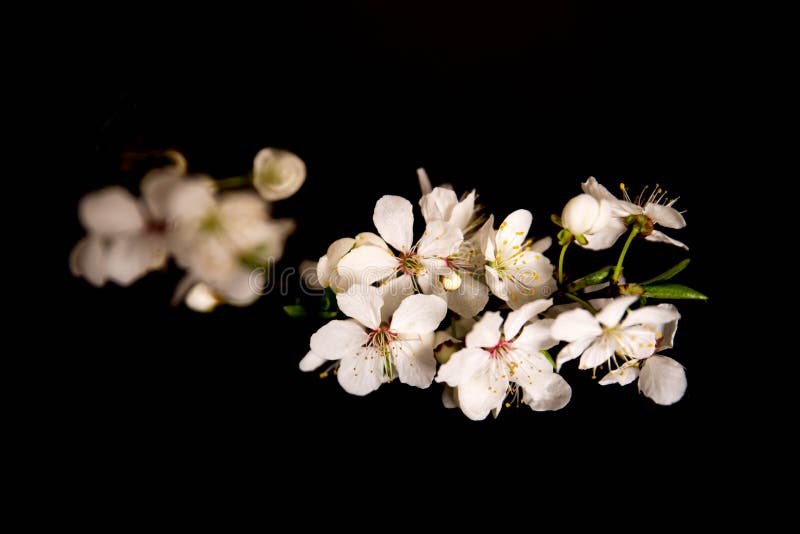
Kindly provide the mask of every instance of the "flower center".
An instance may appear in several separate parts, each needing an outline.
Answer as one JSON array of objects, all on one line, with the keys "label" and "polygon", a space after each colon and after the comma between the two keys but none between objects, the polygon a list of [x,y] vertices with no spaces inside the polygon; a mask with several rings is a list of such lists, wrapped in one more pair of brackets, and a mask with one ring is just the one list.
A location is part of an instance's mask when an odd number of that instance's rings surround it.
[{"label": "flower center", "polygon": [[424,269],[420,256],[415,251],[409,251],[401,254],[398,258],[399,268],[404,274],[417,275],[421,273]]},{"label": "flower center", "polygon": [[491,358],[496,359],[502,358],[504,356],[510,351],[511,347],[511,341],[506,340],[502,335],[497,344],[492,347],[487,349],[489,353]]},{"label": "flower center", "polygon": [[388,345],[399,337],[398,333],[389,329],[389,325],[384,322],[378,328],[371,331],[368,335],[368,345],[373,347],[383,353],[386,352]]}]

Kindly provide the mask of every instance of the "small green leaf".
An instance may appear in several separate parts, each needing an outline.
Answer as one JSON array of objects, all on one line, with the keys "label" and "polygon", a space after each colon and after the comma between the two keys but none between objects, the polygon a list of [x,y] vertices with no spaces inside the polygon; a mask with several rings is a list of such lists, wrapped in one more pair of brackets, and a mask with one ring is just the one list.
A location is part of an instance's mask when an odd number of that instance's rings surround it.
[{"label": "small green leaf", "polygon": [[569,292],[576,292],[588,286],[607,282],[613,271],[613,267],[606,267],[575,280],[566,286]]},{"label": "small green leaf", "polygon": [[318,313],[319,317],[326,319],[332,319],[336,317],[338,312],[336,311],[322,311]]},{"label": "small green leaf", "polygon": [[557,370],[557,366],[555,361],[547,350],[540,350],[540,353],[543,354],[553,367],[554,370]]},{"label": "small green leaf", "polygon": [[556,225],[560,227],[563,227],[562,221],[560,217],[559,216],[555,214],[551,214],[551,221]]},{"label": "small green leaf", "polygon": [[296,304],[294,305],[287,305],[282,307],[284,311],[289,317],[296,318],[303,318],[307,316],[307,311],[304,305]]},{"label": "small green leaf", "polygon": [[687,286],[679,284],[661,284],[657,285],[640,286],[644,289],[644,296],[649,298],[668,299],[708,300],[707,296]]},{"label": "small green leaf", "polygon": [[671,279],[684,270],[690,263],[690,259],[686,258],[688,259],[683,260],[674,266],[660,274],[640,284],[644,285],[669,280]]}]

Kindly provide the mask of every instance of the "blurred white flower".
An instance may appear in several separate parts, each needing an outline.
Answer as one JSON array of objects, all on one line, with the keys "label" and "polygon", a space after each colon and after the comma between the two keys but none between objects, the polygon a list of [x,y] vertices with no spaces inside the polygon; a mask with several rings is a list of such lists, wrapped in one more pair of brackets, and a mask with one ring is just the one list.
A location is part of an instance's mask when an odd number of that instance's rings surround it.
[{"label": "blurred white flower", "polygon": [[169,244],[178,264],[187,269],[194,280],[206,283],[227,302],[237,305],[247,305],[257,299],[265,282],[264,267],[281,258],[286,239],[294,229],[294,222],[288,219],[274,220],[269,217],[265,202],[253,192],[228,192],[216,197],[211,180],[194,179],[184,181],[173,189],[168,200],[167,211],[172,230],[169,235]]},{"label": "blurred white flower", "polygon": [[303,184],[306,178],[306,167],[304,162],[296,155],[290,151],[273,148],[265,148],[258,152],[254,159],[253,170],[253,185],[260,195],[266,200],[273,201],[285,199],[296,193]]},{"label": "blurred white flower", "polygon": [[449,401],[457,401],[464,414],[474,420],[482,420],[493,410],[496,416],[509,392],[517,397],[522,392],[522,401],[536,411],[557,410],[563,408],[571,399],[571,388],[562,377],[554,372],[551,364],[541,352],[557,344],[550,334],[552,319],[539,320],[537,316],[552,304],[552,299],[529,303],[510,313],[504,323],[499,312],[487,312],[466,336],[466,347],[452,355],[446,363],[442,365],[436,378],[437,382],[443,382],[457,389]]},{"label": "blurred white flower", "polygon": [[79,218],[88,235],[75,246],[70,255],[70,267],[73,275],[83,277],[95,286],[102,286],[109,280],[123,286],[129,285],[150,271],[163,268],[168,258],[165,217],[165,200],[169,193],[182,179],[183,168],[177,166],[154,170],[144,178],[141,185],[142,199],[136,199],[129,191],[119,186],[111,186],[84,196],[79,203]]},{"label": "blurred white flower", "polygon": [[352,319],[331,321],[318,330],[310,339],[311,351],[301,364],[305,368],[316,368],[319,358],[341,362],[337,374],[339,383],[348,392],[355,395],[366,395],[397,376],[401,382],[421,388],[428,388],[437,370],[433,352],[434,331],[448,312],[444,301],[436,296],[415,294],[405,298],[394,312],[390,321],[382,321],[383,298],[377,288],[358,284],[337,295],[337,302],[340,310]]},{"label": "blurred white flower", "polygon": [[627,228],[624,220],[631,216],[641,216],[647,222],[642,226],[641,233],[647,241],[667,243],[688,250],[687,246],[681,242],[671,238],[662,232],[653,228],[656,224],[667,228],[678,229],[685,227],[686,222],[681,213],[672,207],[678,199],[667,199],[667,192],[656,186],[650,194],[646,196],[646,187],[633,201],[630,197],[624,184],[619,184],[624,195],[624,200],[618,199],[613,195],[592,176],[582,184],[583,191],[599,201],[606,200],[611,210],[611,219],[605,227],[591,236],[587,235],[588,243],[587,248],[594,250],[599,250],[611,247]]},{"label": "blurred white flower", "polygon": [[[608,361],[610,370],[622,367],[629,362],[646,358],[656,351],[657,331],[656,326],[665,324],[678,319],[679,315],[676,309],[656,306],[647,306],[629,312],[623,321],[622,318],[629,306],[639,298],[635,296],[622,296],[613,300],[595,315],[584,309],[576,309],[559,314],[553,323],[552,334],[555,339],[569,342],[558,354],[557,361],[559,369],[564,363],[580,356],[580,369],[596,368]],[[620,374],[617,378],[609,377],[609,383],[617,382],[624,376]],[[617,358],[621,359],[622,363],[617,362]]]},{"label": "blurred white flower", "polygon": [[507,302],[512,309],[516,309],[533,300],[550,297],[556,288],[552,263],[540,253],[551,244],[551,239],[544,239],[532,244],[526,237],[532,222],[532,214],[527,210],[517,210],[508,216],[493,235],[483,243],[483,250],[486,263],[486,281],[489,287],[496,296]]}]

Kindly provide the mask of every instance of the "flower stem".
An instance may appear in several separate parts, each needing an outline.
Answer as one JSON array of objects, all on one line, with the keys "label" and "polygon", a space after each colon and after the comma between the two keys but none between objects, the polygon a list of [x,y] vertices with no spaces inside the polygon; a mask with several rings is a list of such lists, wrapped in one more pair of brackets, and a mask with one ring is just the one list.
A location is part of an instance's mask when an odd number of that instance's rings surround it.
[{"label": "flower stem", "polygon": [[569,245],[572,241],[570,240],[562,246],[561,252],[559,257],[558,270],[558,283],[561,284],[563,283],[563,264],[566,251]]},{"label": "flower stem", "polygon": [[597,311],[590,303],[571,293],[564,293],[565,297],[578,303],[593,314],[597,314]]},{"label": "flower stem", "polygon": [[618,282],[621,273],[624,260],[627,253],[630,245],[633,240],[638,234],[640,230],[639,226],[633,225],[631,229],[630,233],[626,242],[621,252],[614,270],[612,277],[612,283],[615,284]]}]

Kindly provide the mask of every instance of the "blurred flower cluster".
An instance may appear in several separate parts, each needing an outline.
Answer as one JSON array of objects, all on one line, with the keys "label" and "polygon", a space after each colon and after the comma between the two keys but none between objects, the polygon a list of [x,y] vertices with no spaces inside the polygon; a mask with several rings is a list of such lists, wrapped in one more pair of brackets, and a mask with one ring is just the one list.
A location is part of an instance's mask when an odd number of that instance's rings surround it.
[{"label": "blurred flower cluster", "polygon": [[187,163],[182,154],[172,151],[166,153],[171,164],[149,171],[141,181],[138,198],[124,187],[112,186],[85,195],[79,205],[79,218],[87,234],[73,249],[70,256],[70,266],[72,273],[99,287],[110,281],[123,286],[128,286],[149,272],[165,268],[170,258],[187,272],[175,291],[175,302],[185,301],[189,307],[198,311],[210,311],[220,303],[247,306],[259,298],[270,266],[281,258],[286,240],[296,226],[291,219],[273,219],[270,215],[270,201],[285,199],[295,193],[305,181],[306,170],[302,159],[287,151],[268,148],[260,151],[255,157],[252,175],[216,180],[208,176],[187,174]]},{"label": "blurred flower cluster", "polygon": [[[425,170],[418,171],[422,195],[417,204],[424,223],[421,234],[414,234],[414,205],[403,197],[387,195],[378,199],[373,212],[374,231],[335,240],[317,263],[313,283],[324,290],[322,317],[331,318],[310,338],[309,351],[299,364],[302,371],[320,370],[323,378],[334,372],[344,391],[363,396],[394,380],[423,389],[435,382],[443,383],[443,403],[478,421],[507,407],[525,405],[535,411],[558,410],[569,404],[573,390],[558,371],[575,360],[603,385],[628,385],[638,380],[638,390],[658,404],[669,405],[681,399],[688,385],[683,365],[661,352],[671,349],[680,315],[673,303],[649,304],[651,299],[706,299],[700,292],[670,281],[686,267],[688,259],[647,281],[634,283],[623,277],[623,263],[635,238],[687,248],[684,244],[664,235],[656,226],[679,229],[687,223],[659,186],[632,199],[622,184],[623,198],[617,198],[592,177],[582,184],[583,193],[567,201],[560,215],[550,217],[561,229],[556,238],[561,251],[555,266],[545,254],[554,242],[550,237],[530,239],[533,216],[526,208],[513,211],[499,223],[478,204],[475,190],[459,196],[450,187],[432,187]],[[610,248],[627,233],[616,264],[578,276],[569,276],[564,268],[567,249],[573,243],[590,251]],[[286,313],[301,315],[294,305]]]}]

